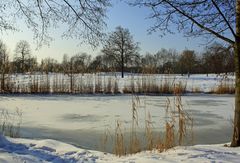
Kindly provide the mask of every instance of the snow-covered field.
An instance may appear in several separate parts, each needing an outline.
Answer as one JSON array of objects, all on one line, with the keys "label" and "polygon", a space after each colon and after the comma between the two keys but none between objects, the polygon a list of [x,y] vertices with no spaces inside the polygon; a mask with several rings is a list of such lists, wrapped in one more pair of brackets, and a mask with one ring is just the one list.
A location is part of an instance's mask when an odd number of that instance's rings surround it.
[{"label": "snow-covered field", "polygon": [[[0,110],[7,110],[13,114],[17,108],[22,112],[22,121],[20,134],[24,138],[31,138],[29,139],[17,139],[0,137],[0,162],[194,162],[239,162],[240,158],[240,149],[224,147],[223,143],[229,142],[231,138],[232,126],[232,120],[234,109],[234,95],[187,94],[181,97],[184,109],[193,117],[194,125],[194,144],[207,144],[201,145],[182,147],[177,147],[163,153],[145,151],[137,154],[119,158],[111,154],[95,150],[103,150],[100,146],[102,135],[107,130],[113,134],[117,120],[121,121],[124,132],[129,132],[131,124],[131,119],[132,95],[117,95],[115,96],[107,95],[28,95],[0,95]],[[140,134],[144,134],[144,126],[146,111],[151,113],[154,129],[156,132],[161,131],[161,127],[165,121],[166,99],[174,100],[174,96],[146,96],[140,95],[140,105],[138,109],[139,119],[139,126],[138,130]],[[208,76],[204,75],[192,75],[188,78],[187,76],[173,76],[173,81],[183,81],[187,83],[187,89],[200,88],[202,92],[207,92],[218,85],[221,81],[223,77],[217,76],[212,74]],[[130,75],[123,79],[118,78],[119,86],[123,88],[126,83],[132,81],[132,76]],[[230,83],[234,80],[234,76],[229,76]],[[110,147],[105,151],[112,152]],[[221,144],[219,145],[206,145],[208,144]],[[158,76],[154,79],[158,80]]]},{"label": "snow-covered field", "polygon": [[53,140],[37,140],[17,139],[5,138],[0,135],[0,162],[9,163],[25,163],[42,162],[65,163],[76,163],[74,162],[83,163],[107,162],[112,163],[118,162],[125,163],[154,163],[165,162],[169,163],[178,162],[186,162],[190,163],[195,162],[195,163],[199,162],[212,163],[219,162],[224,163],[233,162],[238,163],[240,158],[240,148],[232,148],[226,147],[222,144],[218,145],[200,145],[183,147],[176,147],[160,154],[158,151],[146,151],[135,154],[122,157],[118,157],[111,154],[95,151],[78,148],[68,144]]},{"label": "snow-covered field", "polygon": [[[230,74],[227,75],[223,74],[218,75],[216,74],[208,74],[210,75],[202,74],[183,75],[175,74],[136,74],[126,73],[124,78],[121,78],[121,73],[108,73],[86,74],[75,74],[71,76],[64,74],[51,73],[47,75],[46,74],[42,75],[41,74],[29,75],[18,74],[10,76],[9,84],[12,92],[30,92],[36,87],[43,87],[40,89],[45,89],[49,87],[47,91],[56,93],[63,92],[71,92],[71,81],[74,88],[73,92],[80,93],[98,93],[102,91],[105,92],[104,89],[107,89],[109,83],[111,83],[111,87],[117,86],[119,92],[123,93],[124,88],[128,88],[131,89],[133,84],[136,90],[140,89],[144,89],[144,87],[153,86],[157,86],[159,87],[167,83],[170,86],[181,83],[185,87],[187,92],[195,92],[196,90],[199,92],[211,92],[215,89],[223,82],[234,88],[234,76]],[[97,86],[99,90],[94,90]]]}]

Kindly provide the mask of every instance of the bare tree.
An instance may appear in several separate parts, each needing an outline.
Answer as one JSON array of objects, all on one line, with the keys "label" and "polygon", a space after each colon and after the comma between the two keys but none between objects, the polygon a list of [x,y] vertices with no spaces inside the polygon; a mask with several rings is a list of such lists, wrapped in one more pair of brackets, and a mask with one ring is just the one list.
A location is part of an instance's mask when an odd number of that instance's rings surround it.
[{"label": "bare tree", "polygon": [[142,59],[142,70],[143,68],[142,72],[145,73],[156,73],[157,71],[157,65],[158,61],[155,55],[154,55],[150,53],[146,53],[142,58],[141,61]]},{"label": "bare tree", "polygon": [[40,67],[41,65],[41,70],[47,74],[49,74],[49,72],[58,72],[59,70],[59,65],[56,59],[55,59],[48,57],[49,58],[42,59],[41,63]]},{"label": "bare tree", "polygon": [[79,53],[71,57],[71,61],[73,65],[72,64],[73,68],[73,72],[76,73],[81,73],[83,74],[88,72],[88,69],[91,62],[91,55],[89,55],[86,53]]},{"label": "bare tree", "polygon": [[18,30],[17,24],[17,20],[22,19],[26,24],[34,33],[34,38],[37,42],[37,45],[41,45],[44,43],[49,43],[52,39],[50,35],[49,29],[54,28],[61,26],[66,26],[66,31],[61,35],[64,37],[72,37],[78,39],[82,39],[87,42],[94,46],[97,46],[101,37],[104,35],[103,30],[105,26],[104,18],[106,13],[106,9],[110,4],[110,0],[69,0],[13,0],[9,1],[0,1],[0,31],[11,30]]},{"label": "bare tree", "polygon": [[23,40],[22,40],[18,42],[15,49],[15,54],[14,59],[15,63],[18,63],[19,65],[19,70],[20,68],[19,72],[23,73],[27,71],[28,71],[27,66],[27,62],[31,57],[31,52],[30,45],[27,41]]},{"label": "bare tree", "polygon": [[114,59],[118,67],[121,67],[122,77],[123,79],[124,75],[124,67],[128,65],[127,64],[132,62],[133,59],[134,61],[134,57],[138,57],[138,49],[139,51],[138,43],[135,43],[133,39],[133,37],[130,33],[128,29],[118,26],[115,31],[111,33],[108,37],[104,46],[102,50],[103,53],[113,59]]},{"label": "bare tree", "polygon": [[231,146],[240,146],[240,0],[223,0],[219,1],[215,0],[136,0],[133,2],[129,2],[133,5],[138,6],[143,6],[147,7],[152,11],[151,18],[156,20],[154,25],[150,28],[150,32],[159,30],[165,34],[168,32],[172,33],[176,29],[183,32],[186,36],[205,36],[213,39],[217,38],[227,43],[234,48],[235,52],[235,66],[236,84],[235,107],[234,126],[234,130],[232,139]]},{"label": "bare tree", "polygon": [[6,75],[9,71],[9,62],[8,58],[9,58],[6,45],[1,41],[0,42],[0,65],[1,81],[1,91],[5,91],[5,83]]},{"label": "bare tree", "polygon": [[177,59],[178,54],[176,50],[174,49],[168,49],[168,50],[163,48],[155,54],[155,57],[157,62],[157,66],[160,72],[163,73],[170,73],[175,72],[177,60],[178,58]]},{"label": "bare tree", "polygon": [[90,71],[96,73],[99,71],[102,72],[100,71],[104,71],[103,58],[103,56],[102,55],[98,55],[94,58],[93,59],[89,66]]},{"label": "bare tree", "polygon": [[37,58],[35,57],[31,57],[27,59],[26,62],[26,68],[28,71],[28,72],[32,73],[37,70],[38,65],[37,60]]},{"label": "bare tree", "polygon": [[232,53],[230,49],[226,47],[219,43],[217,43],[215,42],[206,48],[203,54],[204,64],[210,73],[221,73],[225,72],[225,73],[234,71],[233,70],[234,63],[233,65],[234,58]]},{"label": "bare tree", "polygon": [[62,63],[61,66],[62,64],[62,69],[64,74],[68,74],[70,68],[68,67],[70,67],[69,62],[70,64],[70,59],[68,55],[69,54],[64,54],[63,57]]},{"label": "bare tree", "polygon": [[197,60],[195,52],[192,50],[184,50],[181,55],[179,59],[179,63],[182,75],[183,73],[187,74],[186,73],[188,74],[188,78],[192,72],[193,74],[193,70]]}]

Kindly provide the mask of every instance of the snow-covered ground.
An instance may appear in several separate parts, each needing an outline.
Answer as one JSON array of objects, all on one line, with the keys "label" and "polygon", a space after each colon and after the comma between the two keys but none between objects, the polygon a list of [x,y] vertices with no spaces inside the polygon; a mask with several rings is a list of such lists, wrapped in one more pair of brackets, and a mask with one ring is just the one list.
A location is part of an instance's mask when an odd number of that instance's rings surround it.
[{"label": "snow-covered ground", "polygon": [[155,163],[164,162],[168,163],[181,162],[187,162],[189,163],[196,162],[203,163],[201,162],[210,163],[219,162],[224,163],[233,162],[238,163],[240,159],[240,148],[232,148],[226,147],[222,144],[216,145],[200,145],[183,147],[176,147],[160,154],[158,151],[146,151],[131,155],[120,157],[110,154],[97,151],[88,150],[75,147],[74,146],[57,141],[48,139],[46,140],[37,140],[17,139],[5,138],[0,135],[0,163],[25,163],[42,162],[65,163],[85,163],[106,162],[113,163],[117,162],[122,163]]}]

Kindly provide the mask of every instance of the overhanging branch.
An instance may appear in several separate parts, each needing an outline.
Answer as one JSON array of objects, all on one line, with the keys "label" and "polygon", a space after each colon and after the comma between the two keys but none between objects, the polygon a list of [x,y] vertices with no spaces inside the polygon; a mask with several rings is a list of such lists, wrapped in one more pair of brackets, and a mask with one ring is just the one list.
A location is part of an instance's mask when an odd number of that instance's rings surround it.
[{"label": "overhanging branch", "polygon": [[236,43],[232,40],[222,35],[207,27],[200,23],[192,17],[188,15],[188,14],[181,10],[176,6],[171,3],[170,1],[166,0],[163,1],[166,2],[169,6],[173,8],[180,14],[187,18],[195,24],[200,28],[207,31],[208,32],[225,41],[231,44],[232,44]]}]

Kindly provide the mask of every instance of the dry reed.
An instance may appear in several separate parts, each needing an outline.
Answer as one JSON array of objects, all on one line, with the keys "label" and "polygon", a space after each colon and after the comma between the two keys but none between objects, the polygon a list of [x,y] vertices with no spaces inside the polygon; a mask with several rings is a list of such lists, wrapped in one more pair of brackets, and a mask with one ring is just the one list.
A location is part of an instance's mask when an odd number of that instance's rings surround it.
[{"label": "dry reed", "polygon": [[181,97],[180,95],[176,95],[172,101],[167,97],[165,112],[166,116],[165,125],[164,127],[165,131],[163,131],[164,135],[154,136],[153,131],[154,126],[152,121],[150,112],[146,112],[146,109],[144,105],[145,111],[145,142],[147,144],[140,144],[140,140],[137,134],[137,130],[139,129],[139,123],[138,110],[140,106],[140,98],[134,94],[132,97],[132,119],[131,123],[130,132],[129,146],[126,145],[124,135],[121,128],[121,124],[118,120],[115,131],[115,147],[114,153],[118,156],[140,152],[142,150],[152,150],[156,149],[160,152],[163,152],[178,145],[183,145],[187,143],[187,141],[193,143],[193,120],[191,117],[183,108]]},{"label": "dry reed", "polygon": [[15,137],[13,138],[20,137],[20,129],[22,121],[22,112],[17,108],[15,112],[13,113],[11,113],[7,110],[2,109],[0,115],[0,133],[1,133],[6,136]]}]

